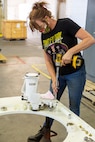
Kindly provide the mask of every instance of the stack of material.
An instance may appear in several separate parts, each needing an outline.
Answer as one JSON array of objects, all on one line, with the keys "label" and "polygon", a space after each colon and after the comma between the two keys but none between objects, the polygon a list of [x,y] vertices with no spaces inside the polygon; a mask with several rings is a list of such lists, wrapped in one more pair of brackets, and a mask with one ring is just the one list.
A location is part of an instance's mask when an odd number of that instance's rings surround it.
[{"label": "stack of material", "polygon": [[2,33],[4,38],[7,39],[11,39],[9,40],[14,39],[26,39],[27,37],[27,32],[26,21],[16,20],[4,20],[2,23]]},{"label": "stack of material", "polygon": [[91,80],[86,80],[86,83],[85,88],[83,94],[84,97],[91,101],[94,106],[95,106],[95,82],[89,81]]}]

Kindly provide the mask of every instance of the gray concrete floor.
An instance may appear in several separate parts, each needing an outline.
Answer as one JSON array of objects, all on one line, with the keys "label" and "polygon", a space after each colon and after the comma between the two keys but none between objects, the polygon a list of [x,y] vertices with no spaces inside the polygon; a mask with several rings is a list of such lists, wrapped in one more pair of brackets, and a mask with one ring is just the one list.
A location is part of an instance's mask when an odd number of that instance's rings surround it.
[{"label": "gray concrete floor", "polygon": [[[41,47],[40,39],[38,38],[33,38],[25,40],[15,40],[11,41],[0,38],[0,49],[2,49],[1,53],[6,56],[7,60],[8,59],[6,63],[0,63],[0,97],[16,96],[20,96],[21,94],[21,89],[23,82],[23,78],[27,71],[28,72],[36,72],[36,70],[31,66],[33,65],[43,72],[44,73],[48,74],[45,64]],[[0,142],[25,142],[27,141],[27,137],[34,134],[39,130],[41,125],[43,124],[44,118],[43,116],[31,115],[27,114],[17,114],[13,115],[14,114],[10,115],[0,116]],[[88,107],[82,103],[81,104],[81,113],[80,117],[88,123],[93,127],[95,128],[95,111],[93,111]],[[67,133],[65,129],[59,122],[55,121],[54,122],[52,129],[56,131],[59,134],[55,137],[52,137],[52,142],[60,142],[64,140],[67,134]],[[49,80],[47,77],[42,74],[40,74],[39,82],[38,87],[38,92],[43,93],[47,92],[47,91],[49,87]],[[65,90],[64,94],[61,99],[61,102],[68,107],[68,99],[67,90]],[[85,101],[88,103],[88,100]]]}]

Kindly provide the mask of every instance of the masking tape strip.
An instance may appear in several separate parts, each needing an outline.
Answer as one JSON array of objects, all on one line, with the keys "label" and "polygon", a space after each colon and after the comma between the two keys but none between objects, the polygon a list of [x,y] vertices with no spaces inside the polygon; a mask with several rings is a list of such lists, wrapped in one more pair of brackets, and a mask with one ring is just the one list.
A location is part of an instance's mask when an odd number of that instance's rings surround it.
[{"label": "masking tape strip", "polygon": [[43,72],[34,65],[31,65],[33,66],[31,67],[40,73],[44,76],[49,79],[51,79],[51,77],[50,76]]}]

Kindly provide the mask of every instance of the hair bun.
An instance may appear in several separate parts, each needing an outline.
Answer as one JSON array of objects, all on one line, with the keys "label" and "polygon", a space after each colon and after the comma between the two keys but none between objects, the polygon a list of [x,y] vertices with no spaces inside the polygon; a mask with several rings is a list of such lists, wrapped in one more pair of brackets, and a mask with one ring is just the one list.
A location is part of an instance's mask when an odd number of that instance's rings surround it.
[{"label": "hair bun", "polygon": [[33,9],[46,8],[47,3],[45,2],[36,2],[33,7]]}]

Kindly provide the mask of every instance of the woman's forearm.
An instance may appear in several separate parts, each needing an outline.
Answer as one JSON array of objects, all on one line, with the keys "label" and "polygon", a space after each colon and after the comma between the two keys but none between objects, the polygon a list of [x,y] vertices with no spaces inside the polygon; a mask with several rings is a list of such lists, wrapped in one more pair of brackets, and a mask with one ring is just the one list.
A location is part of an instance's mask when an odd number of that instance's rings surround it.
[{"label": "woman's forearm", "polygon": [[53,82],[56,81],[56,75],[53,64],[51,63],[53,62],[50,62],[46,61],[46,63],[47,69],[51,78]]}]

